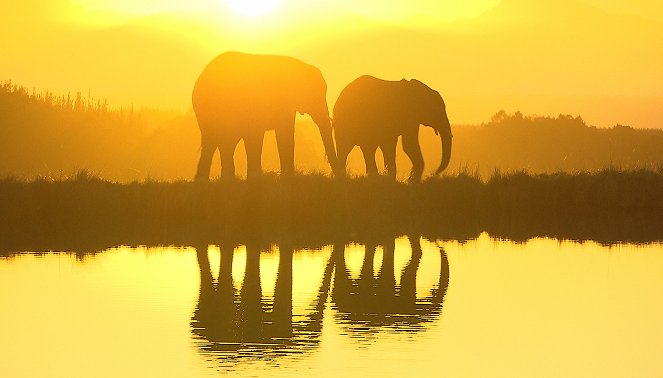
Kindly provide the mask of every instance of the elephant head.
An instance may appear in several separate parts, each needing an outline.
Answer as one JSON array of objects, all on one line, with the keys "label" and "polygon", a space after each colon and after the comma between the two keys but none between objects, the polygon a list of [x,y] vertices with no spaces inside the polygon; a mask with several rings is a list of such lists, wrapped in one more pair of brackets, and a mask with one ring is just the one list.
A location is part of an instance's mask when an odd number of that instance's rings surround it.
[{"label": "elephant head", "polygon": [[332,129],[328,106],[326,99],[327,85],[319,69],[313,66],[307,66],[302,73],[302,77],[299,83],[295,83],[294,93],[292,95],[295,102],[295,109],[301,114],[308,114],[312,119],[319,129],[326,155],[333,172],[337,175],[337,159],[336,152],[332,136]]},{"label": "elephant head", "polygon": [[439,92],[432,89],[425,84],[415,79],[405,82],[409,87],[410,101],[413,101],[413,115],[418,123],[433,128],[436,134],[440,137],[442,148],[442,153],[440,165],[435,172],[436,175],[442,172],[448,165],[451,157],[452,141],[452,134],[449,120],[446,111],[446,106]]}]

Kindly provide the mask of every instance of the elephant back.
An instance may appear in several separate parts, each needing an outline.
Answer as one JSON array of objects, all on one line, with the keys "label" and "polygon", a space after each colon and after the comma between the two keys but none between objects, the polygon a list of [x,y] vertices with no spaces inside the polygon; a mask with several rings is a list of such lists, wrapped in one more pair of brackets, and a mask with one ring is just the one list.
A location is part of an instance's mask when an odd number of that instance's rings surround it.
[{"label": "elephant back", "polygon": [[224,103],[232,104],[237,108],[244,104],[248,106],[252,104],[272,104],[275,98],[288,101],[289,96],[283,96],[283,93],[297,93],[300,87],[309,85],[310,77],[317,75],[322,77],[318,69],[297,59],[285,56],[250,54],[238,52],[226,52],[213,59],[204,69],[195,83],[192,98],[194,109],[204,111]]}]

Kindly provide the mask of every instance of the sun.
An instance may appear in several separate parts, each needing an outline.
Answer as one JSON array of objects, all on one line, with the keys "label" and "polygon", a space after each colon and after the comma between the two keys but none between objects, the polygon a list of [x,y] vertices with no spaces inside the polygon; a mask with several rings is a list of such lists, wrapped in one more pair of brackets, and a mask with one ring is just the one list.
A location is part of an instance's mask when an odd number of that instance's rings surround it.
[{"label": "sun", "polygon": [[274,11],[280,5],[280,0],[224,0],[228,7],[241,16],[256,18],[264,16]]}]

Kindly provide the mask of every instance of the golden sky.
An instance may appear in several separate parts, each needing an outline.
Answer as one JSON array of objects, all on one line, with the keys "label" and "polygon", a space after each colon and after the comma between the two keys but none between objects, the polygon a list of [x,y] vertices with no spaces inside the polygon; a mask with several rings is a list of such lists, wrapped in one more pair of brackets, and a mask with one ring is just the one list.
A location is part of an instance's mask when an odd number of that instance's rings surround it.
[{"label": "golden sky", "polygon": [[171,0],[27,0],[0,5],[5,21],[0,27],[3,36],[3,59],[0,63],[0,79],[61,93],[90,90],[94,97],[107,98],[111,104],[188,109],[192,85],[205,64],[220,52],[231,50],[292,55],[320,67],[329,85],[328,101],[332,105],[341,89],[359,75],[370,74],[387,79],[416,78],[439,90],[447,101],[451,123],[479,123],[500,109],[541,114],[568,113],[585,117],[590,123],[605,126],[623,123],[639,127],[663,127],[663,85],[663,2],[651,0],[481,0],[465,1],[415,0],[310,0],[191,0],[186,2]]}]

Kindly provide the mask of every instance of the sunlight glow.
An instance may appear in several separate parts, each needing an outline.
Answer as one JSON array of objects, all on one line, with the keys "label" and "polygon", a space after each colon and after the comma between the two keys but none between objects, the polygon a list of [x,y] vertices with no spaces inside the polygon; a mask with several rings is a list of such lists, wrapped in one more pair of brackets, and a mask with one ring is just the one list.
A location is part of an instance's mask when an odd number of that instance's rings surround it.
[{"label": "sunlight glow", "polygon": [[227,6],[239,15],[254,18],[265,16],[275,10],[280,4],[280,0],[225,0]]}]

